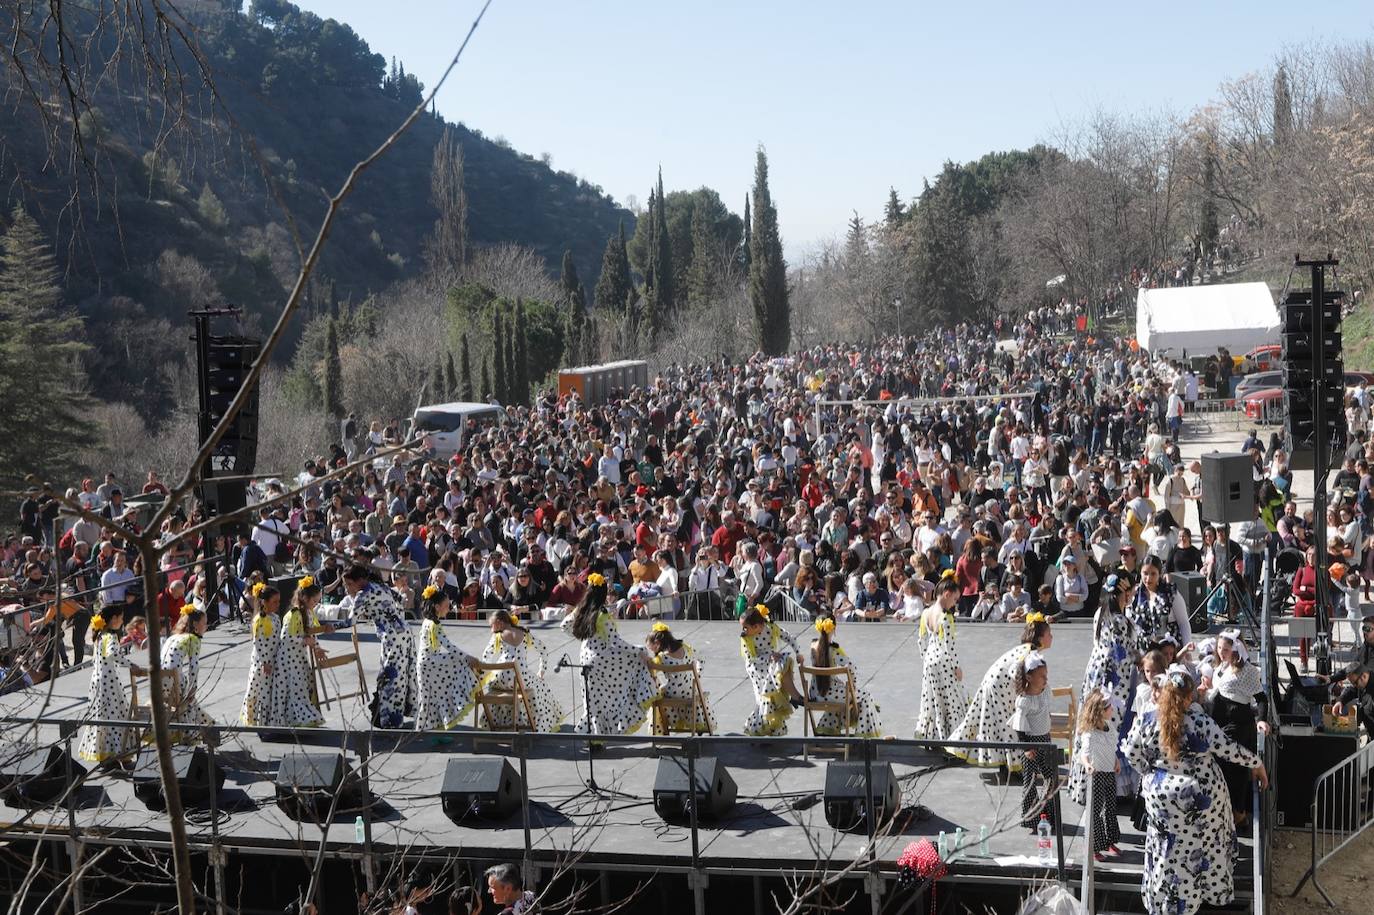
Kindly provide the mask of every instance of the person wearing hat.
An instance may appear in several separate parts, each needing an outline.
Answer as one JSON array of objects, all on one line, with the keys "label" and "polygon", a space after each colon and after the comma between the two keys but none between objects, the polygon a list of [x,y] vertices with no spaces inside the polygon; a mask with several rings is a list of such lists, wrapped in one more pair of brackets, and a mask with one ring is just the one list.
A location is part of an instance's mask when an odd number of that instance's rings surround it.
[{"label": "person wearing hat", "polygon": [[1347,684],[1331,707],[1333,714],[1342,715],[1353,709],[1369,737],[1374,740],[1374,680],[1371,676],[1371,667],[1356,661],[1347,665],[1339,678]]}]

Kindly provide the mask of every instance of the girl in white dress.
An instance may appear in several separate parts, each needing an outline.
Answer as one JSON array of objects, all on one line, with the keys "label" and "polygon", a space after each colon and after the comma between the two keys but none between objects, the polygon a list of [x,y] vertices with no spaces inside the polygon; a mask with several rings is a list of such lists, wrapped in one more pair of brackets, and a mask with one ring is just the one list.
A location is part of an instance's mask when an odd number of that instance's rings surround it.
[{"label": "girl in white dress", "polygon": [[922,611],[918,632],[923,659],[920,705],[915,735],[918,739],[942,740],[952,733],[967,712],[968,702],[955,642],[955,612],[960,594],[960,585],[951,578],[945,578],[936,589],[936,602]]},{"label": "girl in white dress", "polygon": [[251,587],[257,609],[252,620],[251,629],[253,646],[250,661],[249,677],[239,720],[245,725],[263,727],[280,725],[282,717],[281,698],[277,689],[278,655],[281,645],[278,635],[278,614],[281,596],[276,588],[260,582]]},{"label": "girl in white dress", "polygon": [[584,718],[576,725],[579,732],[605,735],[630,735],[642,726],[656,690],[645,662],[647,658],[645,651],[625,641],[618,633],[614,619],[606,608],[607,580],[602,574],[592,573],[587,578],[588,588],[581,601],[561,622],[561,629],[580,642],[579,663],[585,665],[580,672],[585,680],[586,709]]},{"label": "girl in white dress", "polygon": [[[1270,732],[1266,720],[1267,698],[1263,688],[1260,669],[1249,659],[1248,650],[1238,629],[1227,629],[1220,634],[1216,644],[1218,663],[1213,673],[1210,704],[1211,716],[1226,736],[1250,752],[1257,751],[1257,734]],[[1221,767],[1238,827],[1247,823],[1251,807],[1250,774],[1244,767],[1222,760]]]},{"label": "girl in white dress", "polygon": [[[703,663],[689,644],[675,637],[667,623],[656,621],[645,643],[657,663],[673,665],[695,665],[698,680],[703,676]],[[683,732],[712,733],[716,732],[716,723],[709,701],[709,695],[703,689],[702,700],[705,705],[705,715],[699,712],[693,716],[678,708],[665,708],[664,715],[669,732]],[[689,670],[676,673],[655,675],[661,697],[675,699],[694,699],[692,674]]]},{"label": "girl in white dress", "polygon": [[[162,670],[178,670],[179,684],[179,696],[173,697],[179,706],[174,722],[210,727],[215,720],[200,708],[197,693],[200,655],[203,635],[207,627],[206,615],[191,604],[182,606],[172,634],[162,644],[160,658]],[[197,739],[193,731],[178,730],[173,738],[182,742],[193,742]]]},{"label": "girl in white dress", "polygon": [[[129,720],[130,704],[123,685],[123,669],[130,669],[141,674],[141,669],[131,663],[129,656],[131,645],[121,644],[119,631],[123,623],[124,607],[116,602],[91,618],[90,629],[96,635],[88,707],[88,716],[94,719]],[[77,754],[82,761],[103,765],[116,764],[135,749],[135,741],[131,730],[109,726],[89,725],[83,728]]]},{"label": "girl in white dress", "polygon": [[[853,736],[868,738],[881,738],[880,709],[869,693],[861,687],[857,667],[834,639],[835,621],[833,617],[823,615],[813,624],[817,634],[810,648],[810,667],[846,668],[851,671],[857,715]],[[846,702],[845,677],[818,677],[809,684],[813,699],[828,702]],[[822,736],[839,736],[843,734],[842,721],[835,712],[823,712],[816,721],[814,732]]]},{"label": "girl in white dress", "polygon": [[281,618],[280,643],[275,681],[282,725],[294,727],[317,727],[323,725],[323,717],[318,709],[311,654],[319,651],[313,632],[319,627],[313,611],[323,591],[311,575],[299,579],[290,606]]},{"label": "girl in white dress", "polygon": [[794,681],[794,673],[801,654],[794,638],[769,618],[769,609],[759,603],[741,618],[741,652],[756,699],[756,707],[745,723],[744,733],[749,736],[786,736],[787,720],[795,708],[801,707],[803,701]]},{"label": "girl in white dress", "polygon": [[[1051,648],[1053,637],[1049,624],[1042,613],[1036,612],[1027,615],[1020,643],[1000,656],[989,669],[974,695],[965,717],[949,736],[950,741],[1014,742],[1016,738],[1008,722],[1015,710],[1017,692],[1016,685],[1022,662],[1032,650],[1042,652]],[[947,752],[976,766],[988,768],[1004,767],[1013,772],[1021,770],[1020,752],[1014,750],[981,748],[974,750],[951,748]]]},{"label": "girl in white dress", "polygon": [[477,660],[451,643],[442,629],[441,620],[449,613],[450,603],[447,593],[431,584],[421,593],[423,620],[417,654],[418,703],[416,717],[416,730],[447,730],[455,726],[472,708],[478,688],[478,678],[474,670]]},{"label": "girl in white dress", "polygon": [[343,575],[345,591],[353,598],[354,621],[372,621],[382,646],[372,713],[372,726],[382,728],[401,728],[407,715],[413,711],[415,688],[415,648],[413,639],[403,614],[388,589],[378,583],[370,581],[367,568],[360,565],[353,565]]},{"label": "girl in white dress", "polygon": [[[496,610],[489,617],[492,636],[482,655],[482,661],[488,663],[516,662],[534,713],[533,731],[557,731],[566,715],[544,677],[547,651],[543,643],[520,625],[508,610]],[[488,692],[509,692],[515,687],[514,671],[488,672],[483,677],[481,689]],[[486,709],[493,727],[505,730],[514,729],[509,707],[499,706]],[[521,726],[530,726],[525,720],[525,712],[520,710]]]}]

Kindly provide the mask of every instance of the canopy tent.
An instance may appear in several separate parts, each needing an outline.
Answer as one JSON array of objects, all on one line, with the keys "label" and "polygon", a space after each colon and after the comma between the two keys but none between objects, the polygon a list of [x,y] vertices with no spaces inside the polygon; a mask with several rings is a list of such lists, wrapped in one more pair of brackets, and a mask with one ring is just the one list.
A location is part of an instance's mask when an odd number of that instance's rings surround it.
[{"label": "canopy tent", "polygon": [[1279,342],[1280,321],[1272,293],[1264,281],[1176,288],[1140,289],[1137,298],[1136,336],[1141,347],[1152,353],[1162,352],[1203,354],[1224,346],[1234,353],[1243,353],[1257,346]]}]

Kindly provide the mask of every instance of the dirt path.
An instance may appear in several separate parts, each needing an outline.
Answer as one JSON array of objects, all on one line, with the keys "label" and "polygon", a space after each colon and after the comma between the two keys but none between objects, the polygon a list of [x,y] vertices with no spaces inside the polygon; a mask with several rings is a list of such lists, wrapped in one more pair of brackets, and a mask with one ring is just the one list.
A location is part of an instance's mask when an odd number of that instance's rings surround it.
[{"label": "dirt path", "polygon": [[1311,846],[1308,832],[1280,829],[1274,836],[1271,888],[1269,911],[1286,915],[1364,915],[1374,908],[1370,898],[1374,893],[1374,829],[1369,829],[1321,868],[1321,883],[1336,905],[1330,909],[1309,880],[1297,897],[1288,897],[1310,863]]}]

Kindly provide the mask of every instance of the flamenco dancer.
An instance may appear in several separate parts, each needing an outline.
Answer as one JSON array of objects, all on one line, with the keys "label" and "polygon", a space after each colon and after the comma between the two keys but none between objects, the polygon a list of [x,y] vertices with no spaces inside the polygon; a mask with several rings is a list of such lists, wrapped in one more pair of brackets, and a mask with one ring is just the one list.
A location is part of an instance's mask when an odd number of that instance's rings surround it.
[{"label": "flamenco dancer", "polygon": [[290,606],[282,616],[275,688],[277,692],[282,725],[294,727],[318,727],[324,723],[318,706],[311,660],[312,653],[321,653],[312,632],[317,626],[313,610],[320,600],[322,589],[309,574],[298,581]]},{"label": "flamenco dancer", "polygon": [[645,665],[646,652],[623,639],[618,633],[612,614],[606,609],[607,579],[599,573],[591,573],[587,579],[588,588],[582,599],[562,621],[561,628],[581,643],[579,658],[586,685],[586,716],[576,725],[579,732],[611,736],[633,734],[641,727],[656,692],[650,672]]},{"label": "flamenco dancer", "polygon": [[[1112,574],[1107,577],[1103,587],[1101,604],[1094,615],[1093,630],[1093,646],[1079,693],[1086,705],[1087,697],[1096,692],[1105,692],[1109,718],[1101,728],[1113,734],[1122,732],[1128,702],[1132,699],[1138,658],[1134,626],[1127,612],[1136,591],[1129,578],[1123,574]],[[1071,798],[1080,805],[1085,804],[1088,773],[1083,761],[1089,757],[1087,743],[1088,733],[1080,730],[1073,749],[1068,789]]]},{"label": "flamenco dancer", "polygon": [[741,618],[741,652],[755,695],[756,707],[747,720],[743,731],[748,737],[785,736],[787,732],[787,720],[795,708],[802,706],[803,700],[793,680],[796,662],[802,655],[793,637],[770,619],[768,607],[759,603]]},{"label": "flamenco dancer", "polygon": [[354,621],[372,621],[381,644],[381,655],[376,689],[373,698],[372,725],[381,728],[401,728],[407,714],[412,711],[415,692],[414,679],[415,645],[402,613],[388,590],[380,584],[370,581],[367,568],[356,564],[345,571],[343,576],[345,592],[353,599]]},{"label": "flamenco dancer", "polygon": [[[482,654],[482,661],[488,663],[516,662],[522,681],[533,708],[535,720],[530,724],[533,730],[544,732],[557,731],[566,714],[543,676],[547,651],[544,645],[519,623],[509,611],[499,609],[491,614],[490,623],[492,637]],[[514,671],[487,672],[480,687],[487,692],[512,692],[515,685]],[[490,725],[496,729],[513,730],[515,725],[509,706],[487,708]],[[531,655],[538,655],[537,664]],[[521,711],[521,722],[525,714]]]},{"label": "flamenco dancer", "polygon": [[[178,707],[174,722],[209,727],[215,722],[198,704],[197,689],[202,638],[207,626],[206,614],[190,604],[182,606],[171,635],[162,644],[160,658],[162,670],[178,670],[179,695],[171,697]],[[195,738],[191,731],[181,731],[178,736],[182,742],[193,742]]]},{"label": "flamenco dancer", "polygon": [[[1050,626],[1043,613],[1034,612],[1027,615],[1020,643],[1000,656],[987,671],[963,719],[947,739],[955,741],[1013,742],[1016,738],[1008,723],[1014,712],[1017,694],[1016,685],[1023,659],[1032,651],[1044,652],[1052,646],[1053,638]],[[975,766],[987,768],[1005,767],[1012,772],[1022,769],[1018,751],[1002,749],[975,749],[950,748],[948,752]]]},{"label": "flamenco dancer", "polygon": [[968,702],[955,642],[955,611],[960,595],[960,585],[951,577],[942,580],[936,589],[936,602],[922,611],[918,632],[923,659],[921,697],[915,736],[919,739],[943,740],[954,730],[967,712]]},{"label": "flamenco dancer", "polygon": [[[831,616],[821,615],[814,624],[817,635],[810,648],[810,666],[850,669],[854,687],[854,696],[857,714],[853,736],[867,738],[881,738],[880,709],[867,691],[859,686],[860,679],[858,668],[834,639],[835,621]],[[845,682],[843,677],[816,676],[811,682],[810,689],[814,700],[829,702],[846,702]],[[844,736],[844,723],[835,712],[825,712],[816,720],[815,733],[821,736]]]},{"label": "flamenco dancer", "polygon": [[417,655],[418,702],[416,716],[416,730],[448,730],[455,726],[473,707],[479,681],[474,669],[479,662],[450,642],[443,630],[440,621],[450,613],[450,599],[442,589],[429,585],[421,594],[423,621]]},{"label": "flamenco dancer", "polygon": [[1140,570],[1140,587],[1136,589],[1133,601],[1128,606],[1127,613],[1134,627],[1137,652],[1142,654],[1161,642],[1165,636],[1171,636],[1181,648],[1193,641],[1188,610],[1185,600],[1162,574],[1162,564],[1158,557],[1147,556]]},{"label": "flamenco dancer", "polygon": [[[131,645],[121,644],[120,631],[123,624],[124,608],[119,604],[112,604],[91,618],[90,628],[96,635],[88,708],[91,719],[128,720],[130,716],[130,704],[122,682],[121,669],[131,669],[136,673],[142,673],[142,669],[132,663],[129,656]],[[81,760],[100,765],[118,764],[135,749],[135,738],[129,729],[97,725],[89,725],[83,728],[77,754]]]},{"label": "flamenco dancer", "polygon": [[262,727],[280,725],[282,717],[281,696],[278,687],[278,655],[282,644],[278,636],[278,614],[281,596],[279,590],[259,581],[252,586],[251,591],[256,607],[251,626],[253,646],[250,661],[249,678],[240,716],[243,725]]},{"label": "flamenco dancer", "polygon": [[[669,625],[661,621],[654,624],[645,644],[657,663],[676,665],[695,664],[698,678],[703,677],[703,663],[689,644],[674,636]],[[704,714],[699,710],[694,716],[679,708],[664,708],[663,713],[668,732],[715,733],[716,723],[709,701],[709,695],[703,691]],[[659,695],[663,698],[690,700],[694,698],[691,671],[683,671],[678,673],[654,675],[659,684]]]}]

